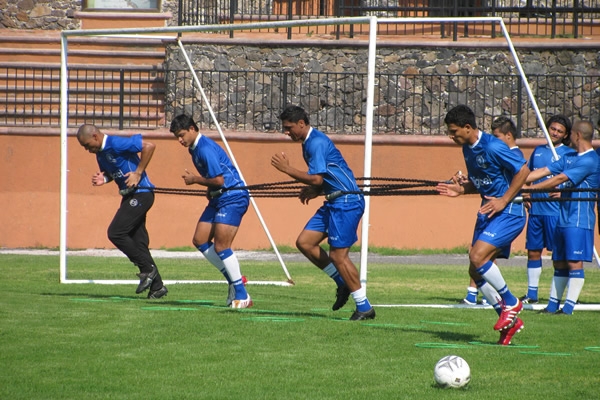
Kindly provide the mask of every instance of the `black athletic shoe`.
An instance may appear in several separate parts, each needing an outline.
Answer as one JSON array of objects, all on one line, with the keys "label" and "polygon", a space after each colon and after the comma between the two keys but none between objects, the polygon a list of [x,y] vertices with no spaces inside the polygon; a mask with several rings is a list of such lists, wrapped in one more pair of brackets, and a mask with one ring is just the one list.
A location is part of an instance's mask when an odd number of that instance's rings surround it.
[{"label": "black athletic shoe", "polygon": [[525,304],[536,304],[538,303],[538,299],[532,299],[527,296],[527,295],[523,295],[525,296],[520,297],[521,302]]},{"label": "black athletic shoe", "polygon": [[543,309],[538,312],[541,314],[545,314],[554,315],[558,313],[558,311],[554,312],[552,312],[550,311],[546,308]]},{"label": "black athletic shoe", "polygon": [[152,270],[149,272],[136,274],[140,278],[140,282],[136,290],[136,294],[142,293],[143,292],[150,287],[153,281],[157,275],[158,273],[157,267],[153,265],[151,266]]},{"label": "black athletic shoe", "polygon": [[164,286],[159,289],[154,291],[150,290],[148,294],[148,299],[158,299],[163,297],[167,295],[168,291],[166,286]]},{"label": "black athletic shoe", "polygon": [[339,286],[336,291],[336,300],[332,307],[332,311],[336,311],[343,307],[347,302],[351,293],[350,290],[347,285],[342,285],[344,286]]},{"label": "black athletic shoe", "polygon": [[360,312],[356,309],[349,320],[356,321],[356,320],[360,320],[375,319],[376,314],[374,308],[372,308],[368,311],[364,312]]}]

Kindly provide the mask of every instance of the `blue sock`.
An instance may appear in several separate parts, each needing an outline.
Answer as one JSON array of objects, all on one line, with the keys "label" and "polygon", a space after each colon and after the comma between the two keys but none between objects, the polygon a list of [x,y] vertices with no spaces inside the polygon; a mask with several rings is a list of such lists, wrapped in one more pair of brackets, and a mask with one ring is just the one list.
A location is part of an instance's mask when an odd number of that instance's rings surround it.
[{"label": "blue sock", "polygon": [[477,288],[473,288],[469,287],[467,289],[467,294],[465,298],[465,300],[472,303],[476,303],[477,301],[477,296],[478,292]]},{"label": "blue sock", "polygon": [[366,288],[362,287],[356,291],[351,293],[352,296],[356,304],[356,310],[360,312],[365,312],[370,311],[372,307],[367,297],[366,296]]},{"label": "blue sock", "polygon": [[334,263],[330,263],[329,265],[322,270],[324,272],[332,278],[336,283],[338,287],[345,285],[345,283],[338,271],[333,264]]}]

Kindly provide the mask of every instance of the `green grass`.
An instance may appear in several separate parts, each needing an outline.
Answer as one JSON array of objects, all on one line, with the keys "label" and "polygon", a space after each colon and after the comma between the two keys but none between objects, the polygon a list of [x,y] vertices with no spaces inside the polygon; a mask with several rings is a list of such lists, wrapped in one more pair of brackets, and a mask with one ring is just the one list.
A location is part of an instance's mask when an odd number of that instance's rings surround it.
[{"label": "green grass", "polygon": [[[428,255],[449,254],[468,254],[468,246],[466,245],[450,248],[439,249],[431,248],[399,248],[385,247],[369,246],[369,253],[388,256]],[[283,245],[278,247],[278,251],[283,254],[298,253],[297,249],[291,246]],[[350,249],[351,252],[361,252],[361,246],[353,245]],[[326,251],[329,251],[329,246],[326,242],[321,245]],[[263,251],[273,251],[272,247],[268,249],[259,249]]]},{"label": "green grass", "polygon": [[[59,284],[57,256],[0,255],[4,294],[0,298],[0,399],[417,399],[597,399],[600,380],[598,372],[600,340],[598,326],[599,312],[578,311],[572,316],[548,316],[529,311],[521,313],[526,326],[510,347],[495,346],[498,335],[492,328],[497,315],[489,309],[377,308],[377,320],[363,323],[347,321],[352,309],[350,304],[338,312],[329,311],[334,299],[334,282],[307,263],[287,263],[296,286],[248,285],[256,306],[247,310],[231,310],[222,306],[226,296],[225,284],[171,285],[167,298],[151,301],[134,294],[135,285]],[[373,304],[453,304],[464,295],[468,280],[464,266],[447,266],[374,264],[369,267],[368,294]],[[134,269],[125,258],[101,258],[69,256],[69,278],[134,279]],[[465,358],[472,368],[472,380],[467,390],[442,390],[433,386],[432,370],[437,360],[451,353]],[[219,279],[219,274],[202,259],[158,259],[159,267],[165,279]],[[285,278],[278,263],[243,262],[243,272],[252,280]],[[600,269],[586,269],[586,283],[581,296],[582,303],[600,303]],[[525,268],[507,267],[502,270],[513,291],[520,295],[526,288]],[[547,293],[552,271],[545,267],[542,277],[542,295]]]}]

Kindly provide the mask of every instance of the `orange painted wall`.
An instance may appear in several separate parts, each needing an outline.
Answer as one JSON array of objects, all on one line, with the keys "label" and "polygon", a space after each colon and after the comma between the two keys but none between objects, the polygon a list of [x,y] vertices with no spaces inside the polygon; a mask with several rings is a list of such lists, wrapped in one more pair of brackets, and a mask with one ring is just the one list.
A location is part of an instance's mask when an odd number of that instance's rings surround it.
[{"label": "orange painted wall", "polygon": [[[60,138],[54,135],[0,135],[0,227],[0,247],[11,248],[34,247],[55,247],[59,246]],[[465,196],[454,199],[431,195],[427,196],[388,196],[371,198],[369,245],[402,248],[448,248],[467,244],[470,240],[479,196]],[[106,236],[106,230],[119,203],[120,197],[113,183],[100,187],[91,187],[91,175],[97,171],[95,157],[82,149],[73,136],[68,138],[68,207],[67,244],[69,248],[113,248]],[[458,170],[465,170],[460,148],[454,145],[422,145],[395,143],[380,144],[374,143],[372,155],[372,176],[437,180],[446,179]],[[151,248],[168,248],[191,245],[191,238],[196,222],[206,203],[205,197],[157,194],[155,204],[148,216],[148,227],[151,239]],[[276,152],[287,152],[294,166],[305,168],[299,145],[283,135],[268,135],[258,140],[229,139],[229,142],[248,184],[282,181],[290,179],[270,166],[270,156]],[[276,243],[280,245],[293,245],[296,237],[321,202],[314,201],[306,207],[296,199],[257,198],[256,202]],[[181,175],[186,168],[195,171],[188,153],[168,134],[152,134],[145,138],[158,146],[148,169],[152,181],[158,187],[185,188]],[[269,242],[252,207],[245,218],[235,242],[235,248],[248,250],[270,247]],[[357,176],[363,176],[364,145],[360,140],[353,143],[336,143]],[[524,235],[520,235],[513,248],[520,250],[524,249]],[[532,148],[522,148],[527,156]]]}]

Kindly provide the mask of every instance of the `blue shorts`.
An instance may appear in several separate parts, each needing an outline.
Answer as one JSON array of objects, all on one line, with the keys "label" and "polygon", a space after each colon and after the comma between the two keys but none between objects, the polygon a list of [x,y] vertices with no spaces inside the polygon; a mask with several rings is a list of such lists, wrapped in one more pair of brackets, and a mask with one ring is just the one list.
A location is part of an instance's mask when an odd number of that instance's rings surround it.
[{"label": "blue shorts", "polygon": [[357,233],[358,226],[364,212],[365,205],[364,201],[346,202],[339,202],[333,203],[329,202],[325,202],[308,222],[303,230],[308,230],[326,233],[328,237],[328,244],[333,247],[338,248],[349,248],[358,240]]},{"label": "blue shorts", "polygon": [[533,215],[529,215],[526,233],[526,249],[531,250],[541,250],[545,248],[549,251],[553,251],[553,244],[556,227],[558,220],[558,216]]},{"label": "blue shorts", "polygon": [[217,223],[239,227],[243,217],[247,211],[249,204],[249,196],[241,195],[234,196],[227,196],[227,201],[215,201],[219,199],[211,199],[200,217],[200,222],[205,222],[213,224]]},{"label": "blue shorts", "polygon": [[490,244],[499,249],[500,253],[497,258],[508,258],[510,255],[511,244],[522,231],[525,226],[526,220],[526,216],[520,216],[504,213],[488,218],[487,215],[478,214],[473,236],[472,245],[479,240]]},{"label": "blue shorts", "polygon": [[579,228],[569,228],[557,227],[554,239],[554,250],[552,254],[552,260],[557,261],[582,261],[591,262],[593,257],[594,235],[594,231],[592,230]]}]

